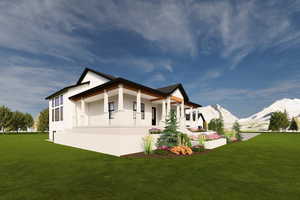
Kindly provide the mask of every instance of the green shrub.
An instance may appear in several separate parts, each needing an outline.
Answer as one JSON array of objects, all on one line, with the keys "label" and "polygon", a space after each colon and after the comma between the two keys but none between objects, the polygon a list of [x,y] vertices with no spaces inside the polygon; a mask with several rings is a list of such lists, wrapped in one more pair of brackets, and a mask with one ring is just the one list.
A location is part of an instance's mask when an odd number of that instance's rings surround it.
[{"label": "green shrub", "polygon": [[240,131],[241,126],[240,125],[236,120],[235,123],[233,125],[232,129],[237,133],[241,132]]},{"label": "green shrub", "polygon": [[208,126],[209,130],[213,130],[217,132],[219,134],[223,135],[224,133],[224,123],[222,119],[213,119],[209,122]]},{"label": "green shrub", "polygon": [[293,118],[290,125],[289,130],[299,130],[299,125],[298,127],[297,119],[295,118]]},{"label": "green shrub", "polygon": [[186,146],[190,147],[192,146],[191,144],[191,140],[188,135],[183,133],[179,133],[178,135],[177,144],[179,146]]},{"label": "green shrub", "polygon": [[153,136],[149,134],[150,135],[145,136],[143,139],[144,149],[144,153],[147,154],[151,154],[153,151]]},{"label": "green shrub", "polygon": [[204,144],[206,140],[206,136],[204,135],[199,135],[199,145],[204,145]]},{"label": "green shrub", "polygon": [[192,147],[192,151],[195,152],[201,152],[205,151],[205,148],[202,146],[194,146],[196,147]]}]

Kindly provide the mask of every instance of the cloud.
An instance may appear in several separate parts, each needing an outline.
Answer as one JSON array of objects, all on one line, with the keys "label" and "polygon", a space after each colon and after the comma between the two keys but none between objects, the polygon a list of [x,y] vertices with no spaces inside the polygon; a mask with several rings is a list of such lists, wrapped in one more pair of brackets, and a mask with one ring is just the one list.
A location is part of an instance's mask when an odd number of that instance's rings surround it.
[{"label": "cloud", "polygon": [[98,58],[97,61],[107,64],[111,63],[116,65],[125,66],[135,67],[143,72],[148,72],[146,73],[152,72],[156,70],[161,70],[161,69],[165,70],[169,72],[173,72],[173,70],[172,61],[168,59],[159,59],[139,58],[133,57],[127,56],[129,57],[121,58],[116,58],[118,59],[112,58],[107,59],[105,58]]},{"label": "cloud", "polygon": [[208,55],[210,51],[218,51],[219,55],[231,62],[230,68],[233,69],[252,53],[258,50],[263,51],[274,47],[278,51],[283,51],[288,48],[300,47],[300,32],[293,15],[300,10],[299,2],[295,0],[282,1],[269,1],[251,0],[231,1],[227,0],[221,1],[177,1],[173,0],[161,1],[138,1],[134,0],[114,1],[107,1],[89,0],[88,5],[85,1],[73,0],[71,5],[68,0],[48,0],[42,1],[38,0],[22,1],[1,1],[0,8],[0,22],[1,26],[0,39],[0,47],[18,50],[36,54],[44,54],[54,56],[71,61],[78,60],[92,62],[102,55],[96,55],[89,48],[94,44],[92,40],[78,33],[82,30],[95,35],[106,30],[125,30],[139,35],[152,44],[151,48],[155,48],[160,51],[180,55],[194,56],[202,52]]},{"label": "cloud", "polygon": [[209,102],[219,103],[226,100],[239,100],[246,101],[250,99],[271,100],[294,96],[300,97],[300,77],[296,77],[298,78],[283,81],[279,81],[274,83],[268,87],[263,88],[259,89],[251,89],[229,88],[210,88],[206,87],[198,89],[202,92],[194,96],[199,101],[204,99]]},{"label": "cloud", "polygon": [[5,105],[15,110],[19,110],[25,112],[30,112],[36,114],[42,107],[47,107],[47,103],[44,98],[51,93],[72,83],[75,79],[74,75],[67,71],[57,69],[53,69],[41,67],[37,67],[21,66],[16,65],[4,68],[0,68],[1,79],[0,80],[0,92],[1,96],[0,101],[0,105]]},{"label": "cloud", "polygon": [[296,20],[291,16],[299,11],[299,2],[291,0],[289,1],[269,1],[252,0],[248,1],[205,1],[195,3],[191,10],[192,10],[192,16],[195,16],[194,20],[198,31],[198,35],[204,39],[200,42],[206,44],[206,41],[219,41],[222,45],[216,45],[215,48],[211,47],[205,50],[210,50],[214,51],[218,48],[221,56],[231,62],[230,69],[234,69],[248,56],[252,53],[258,51],[263,51],[274,48],[278,51],[287,49],[288,48],[299,47],[300,43],[300,32],[299,27],[295,26]]}]

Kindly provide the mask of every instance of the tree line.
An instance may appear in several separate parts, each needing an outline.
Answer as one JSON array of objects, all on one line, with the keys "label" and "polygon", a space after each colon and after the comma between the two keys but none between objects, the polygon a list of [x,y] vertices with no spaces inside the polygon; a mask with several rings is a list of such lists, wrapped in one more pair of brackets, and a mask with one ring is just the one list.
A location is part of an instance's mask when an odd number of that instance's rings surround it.
[{"label": "tree line", "polygon": [[287,130],[287,129],[296,131],[300,129],[300,124],[298,119],[294,117],[291,121],[289,120],[287,112],[286,111],[284,112],[273,112],[271,116],[269,126],[269,130],[274,131]]},{"label": "tree line", "polygon": [[[33,128],[34,124],[34,120],[31,114],[18,111],[13,111],[9,108],[5,106],[0,106],[0,129],[3,133],[7,131],[13,131],[17,132],[22,131],[28,131],[28,129]],[[48,115],[49,117],[48,109],[44,109],[39,115],[37,125],[37,130],[40,131],[47,131],[48,129]]]}]

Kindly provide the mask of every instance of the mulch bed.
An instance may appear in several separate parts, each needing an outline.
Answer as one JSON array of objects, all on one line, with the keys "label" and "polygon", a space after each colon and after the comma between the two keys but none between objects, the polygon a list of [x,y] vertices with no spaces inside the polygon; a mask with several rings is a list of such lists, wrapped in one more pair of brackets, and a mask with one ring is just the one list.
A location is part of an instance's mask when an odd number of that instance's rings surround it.
[{"label": "mulch bed", "polygon": [[[131,158],[165,158],[182,157],[188,157],[195,156],[208,153],[214,150],[215,149],[208,150],[210,149],[207,149],[201,152],[193,152],[193,154],[191,155],[177,155],[171,152],[167,153],[169,154],[163,155],[158,154],[152,153],[154,154],[147,155],[143,152],[136,153],[124,155],[120,157]],[[235,143],[238,143],[242,141],[233,141],[235,142],[227,143],[227,145]]]},{"label": "mulch bed", "polygon": [[132,154],[129,154],[121,156],[121,157],[132,158],[164,158],[181,157],[189,157],[198,155],[205,154],[213,150],[204,150],[206,151],[198,152],[193,152],[193,154],[191,155],[177,155],[171,152],[165,155],[155,154],[155,153],[148,155],[147,155],[143,152],[136,153]]}]

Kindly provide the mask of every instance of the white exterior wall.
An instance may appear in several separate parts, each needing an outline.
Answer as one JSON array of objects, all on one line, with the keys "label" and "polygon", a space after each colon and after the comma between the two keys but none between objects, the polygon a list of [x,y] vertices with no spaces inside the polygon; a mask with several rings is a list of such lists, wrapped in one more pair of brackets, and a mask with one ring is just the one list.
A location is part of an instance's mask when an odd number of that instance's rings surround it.
[{"label": "white exterior wall", "polygon": [[184,99],[184,98],[179,89],[176,89],[171,95],[179,98]]},{"label": "white exterior wall", "polygon": [[[53,131],[62,131],[66,129],[71,129],[73,126],[75,119],[79,123],[82,121],[76,117],[75,110],[75,103],[68,98],[72,96],[102,84],[109,81],[109,80],[102,77],[92,72],[88,72],[82,82],[84,82],[91,81],[89,82],[91,83],[82,85],[72,88],[68,89],[67,91],[59,95],[63,95],[63,121],[52,122],[52,99],[49,100],[49,139],[52,140]],[[77,105],[77,112],[80,112],[80,110]]]},{"label": "white exterior wall", "polygon": [[98,75],[99,74],[97,74],[93,72],[89,71],[86,75],[82,81],[82,83],[85,82],[90,81],[90,88],[92,88],[105,83],[109,81],[110,81],[110,80]]}]

